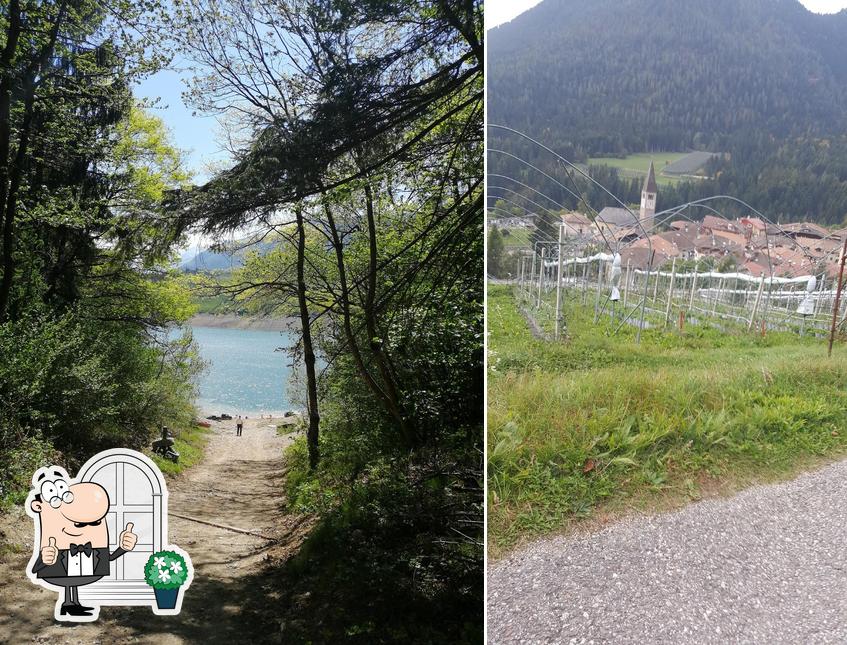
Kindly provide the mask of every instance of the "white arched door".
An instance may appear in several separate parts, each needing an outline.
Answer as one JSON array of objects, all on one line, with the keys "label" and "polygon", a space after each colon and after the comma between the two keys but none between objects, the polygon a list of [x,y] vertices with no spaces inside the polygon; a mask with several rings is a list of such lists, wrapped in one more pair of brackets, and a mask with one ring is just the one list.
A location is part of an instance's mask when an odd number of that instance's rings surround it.
[{"label": "white arched door", "polygon": [[162,549],[162,544],[167,544],[166,510],[165,488],[159,472],[146,457],[134,451],[113,450],[97,456],[94,461],[86,464],[78,475],[78,481],[90,481],[102,485],[109,494],[110,508],[107,516],[110,552],[116,549],[119,536],[129,521],[134,524],[133,532],[139,537],[134,550],[111,562],[110,575],[97,582],[80,588],[79,592],[82,603],[131,605],[136,604],[149,604],[154,596],[152,588],[147,585],[144,579],[144,566],[152,553]]}]

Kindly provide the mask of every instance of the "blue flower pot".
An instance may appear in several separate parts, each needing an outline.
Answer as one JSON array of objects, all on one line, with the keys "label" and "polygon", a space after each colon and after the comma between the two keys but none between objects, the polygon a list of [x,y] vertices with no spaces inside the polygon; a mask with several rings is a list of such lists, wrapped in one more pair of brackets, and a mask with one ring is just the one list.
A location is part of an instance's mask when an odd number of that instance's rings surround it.
[{"label": "blue flower pot", "polygon": [[175,609],[180,588],[170,589],[162,589],[154,588],[155,598],[159,609]]}]

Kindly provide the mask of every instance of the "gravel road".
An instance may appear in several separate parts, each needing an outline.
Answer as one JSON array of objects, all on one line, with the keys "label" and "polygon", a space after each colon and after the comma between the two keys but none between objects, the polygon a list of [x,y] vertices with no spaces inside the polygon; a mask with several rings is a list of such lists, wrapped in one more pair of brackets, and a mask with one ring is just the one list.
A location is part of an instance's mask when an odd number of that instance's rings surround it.
[{"label": "gravel road", "polygon": [[489,566],[488,591],[488,634],[490,643],[847,643],[847,460],[785,483],[751,488],[734,497],[700,502],[669,514],[624,520],[592,535],[554,538],[532,544]]}]

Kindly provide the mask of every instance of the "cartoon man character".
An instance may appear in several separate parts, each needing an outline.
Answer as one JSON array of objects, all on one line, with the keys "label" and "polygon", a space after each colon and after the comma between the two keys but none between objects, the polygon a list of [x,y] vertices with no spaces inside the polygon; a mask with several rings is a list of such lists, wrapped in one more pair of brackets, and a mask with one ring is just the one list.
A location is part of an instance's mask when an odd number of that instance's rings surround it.
[{"label": "cartoon man character", "polygon": [[33,558],[32,572],[39,580],[57,587],[64,587],[64,602],[57,609],[56,618],[60,620],[93,620],[92,612],[95,608],[82,606],[79,600],[78,587],[95,582],[110,574],[110,562],[136,547],[137,537],[133,532],[133,523],[129,522],[119,536],[118,547],[113,552],[109,551],[109,537],[106,516],[110,506],[108,493],[101,485],[91,482],[71,483],[66,471],[62,467],[51,466],[38,469],[33,477],[34,497],[31,492],[30,508],[36,521],[36,540],[40,540],[40,550]]}]

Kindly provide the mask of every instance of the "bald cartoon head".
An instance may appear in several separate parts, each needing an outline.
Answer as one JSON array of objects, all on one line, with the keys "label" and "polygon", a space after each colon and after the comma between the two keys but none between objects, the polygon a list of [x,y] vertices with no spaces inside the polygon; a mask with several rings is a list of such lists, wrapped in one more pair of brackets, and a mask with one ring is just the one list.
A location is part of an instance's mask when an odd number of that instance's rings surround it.
[{"label": "bald cartoon head", "polygon": [[108,547],[109,540],[107,523],[105,518],[110,504],[107,491],[101,485],[91,482],[71,483],[66,471],[60,467],[51,466],[38,470],[33,477],[34,497],[30,504],[31,511],[38,516],[40,524],[40,540],[42,548],[49,545],[61,549],[68,549],[71,543],[80,544],[90,542],[96,548]]}]

